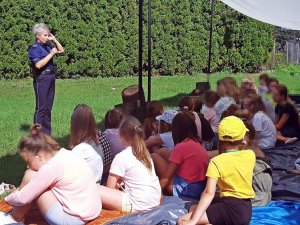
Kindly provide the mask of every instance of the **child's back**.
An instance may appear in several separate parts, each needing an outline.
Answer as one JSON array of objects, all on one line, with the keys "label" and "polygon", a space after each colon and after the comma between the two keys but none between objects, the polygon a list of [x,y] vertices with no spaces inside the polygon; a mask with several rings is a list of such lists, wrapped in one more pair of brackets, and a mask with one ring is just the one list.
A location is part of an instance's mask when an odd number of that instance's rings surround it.
[{"label": "child's back", "polygon": [[159,134],[160,129],[159,128],[159,120],[158,122],[155,118],[160,115],[163,114],[164,111],[162,103],[159,101],[151,101],[147,103],[146,110],[146,116],[145,120],[143,124],[145,135],[145,139],[147,139],[151,136],[155,136],[155,135]]},{"label": "child's back", "polygon": [[110,145],[112,154],[113,154],[113,157],[119,153],[123,150],[125,149],[125,147],[123,143],[120,138],[119,133],[119,129],[106,129],[104,132],[104,134],[108,140]]},{"label": "child's back", "polygon": [[120,137],[126,147],[123,151],[116,155],[112,163],[107,183],[107,187],[100,186],[100,193],[103,204],[107,209],[120,210],[128,212],[143,211],[152,209],[160,204],[161,192],[160,184],[154,168],[152,159],[144,141],[144,131],[140,122],[135,117],[127,117],[121,124],[119,129],[120,133]]},{"label": "child's back", "polygon": [[252,184],[253,170],[255,163],[255,153],[251,150],[241,150],[243,151],[236,150],[232,150],[215,157],[211,160],[210,165],[207,172],[207,176],[218,179],[218,184],[220,188],[221,197],[232,197],[246,199],[250,199],[254,197],[254,192],[252,188]]},{"label": "child's back", "polygon": [[123,178],[125,185],[125,191],[128,195],[129,199],[132,204],[133,211],[137,211],[150,209],[155,207],[159,205],[160,200],[161,196],[161,189],[158,178],[155,173],[155,170],[151,159],[152,168],[151,172],[134,156],[131,147],[128,147],[120,153],[116,155],[111,167],[110,172],[119,176]]},{"label": "child's back", "polygon": [[105,116],[105,129],[107,129],[103,132],[108,141],[111,148],[111,151],[113,155],[113,157],[120,152],[125,149],[125,147],[121,139],[120,138],[119,131],[119,127],[124,117],[123,113],[120,110],[116,109],[112,109],[107,112]]},{"label": "child's back", "polygon": [[159,134],[160,128],[159,130],[160,125],[159,121],[154,118],[150,117],[147,117],[144,122],[143,125],[145,133],[145,137],[147,140],[150,136],[154,136]]},{"label": "child's back", "polygon": [[103,172],[103,162],[104,156],[102,148],[100,145],[93,142],[83,142],[73,147],[72,151],[86,161],[92,170],[95,178],[95,182],[100,183],[101,181],[102,176]]},{"label": "child's back", "polygon": [[[247,225],[250,223],[252,215],[252,208],[251,199],[254,199],[255,194],[252,188],[252,180],[255,161],[255,153],[251,150],[243,150],[245,147],[244,141],[245,135],[248,130],[242,120],[234,116],[230,116],[223,119],[220,123],[218,132],[220,139],[219,152],[220,150],[221,155],[217,156],[210,161],[207,172],[207,183],[206,188],[194,212],[188,214],[179,219],[179,224],[203,224],[226,225]],[[216,190],[217,183],[220,189],[221,198],[217,201],[209,205],[213,200]]]},{"label": "child's back", "polygon": [[216,116],[216,112],[214,108],[215,107],[209,107],[205,106],[204,108],[203,106],[203,110],[202,112],[204,116],[205,119],[209,122],[214,133],[217,133],[219,124],[219,122],[217,122]]},{"label": "child's back", "polygon": [[272,121],[264,112],[260,111],[253,116],[252,123],[256,130],[260,148],[262,149],[266,149],[275,147],[276,142],[276,138],[277,132],[275,127]]}]

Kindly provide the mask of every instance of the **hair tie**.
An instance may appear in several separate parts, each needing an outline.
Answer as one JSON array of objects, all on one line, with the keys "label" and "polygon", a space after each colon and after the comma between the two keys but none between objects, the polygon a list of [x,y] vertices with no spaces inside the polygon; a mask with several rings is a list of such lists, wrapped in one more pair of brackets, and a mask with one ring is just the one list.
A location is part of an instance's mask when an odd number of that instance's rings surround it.
[{"label": "hair tie", "polygon": [[188,110],[188,106],[184,106],[183,108],[184,110]]},{"label": "hair tie", "polygon": [[137,131],[138,127],[139,126],[135,126],[135,130]]},{"label": "hair tie", "polygon": [[39,136],[40,132],[41,125],[39,124],[34,124],[31,128],[31,136],[36,137],[34,136]]}]

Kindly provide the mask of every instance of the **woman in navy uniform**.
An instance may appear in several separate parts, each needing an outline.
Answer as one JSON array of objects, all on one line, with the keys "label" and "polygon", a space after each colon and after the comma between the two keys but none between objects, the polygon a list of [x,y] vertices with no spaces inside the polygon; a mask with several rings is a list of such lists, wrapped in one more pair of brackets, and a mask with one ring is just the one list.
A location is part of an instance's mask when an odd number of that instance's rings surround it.
[{"label": "woman in navy uniform", "polygon": [[[34,123],[39,123],[42,127],[42,131],[47,134],[51,136],[51,113],[54,99],[55,91],[55,79],[56,67],[53,61],[53,57],[57,54],[61,54],[64,52],[64,48],[62,46],[58,41],[50,32],[48,28],[45,24],[40,23],[33,26],[33,32],[36,38],[35,43],[30,46],[28,52],[28,56],[30,60],[31,64],[31,68],[33,76],[33,84],[35,93],[36,103],[34,118]],[[56,46],[52,48],[52,42]]]}]

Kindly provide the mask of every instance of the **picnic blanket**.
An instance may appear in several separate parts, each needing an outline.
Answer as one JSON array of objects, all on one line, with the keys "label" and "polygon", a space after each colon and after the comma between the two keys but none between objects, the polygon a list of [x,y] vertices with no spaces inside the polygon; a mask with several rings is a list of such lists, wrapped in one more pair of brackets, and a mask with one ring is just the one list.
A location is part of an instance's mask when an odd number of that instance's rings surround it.
[{"label": "picnic blanket", "polygon": [[[100,215],[97,219],[87,224],[90,225],[103,225],[112,220],[128,215],[129,214],[125,212],[115,211],[102,210]],[[25,220],[25,224],[32,225],[47,225],[47,224],[37,207],[33,207],[27,215]],[[5,213],[10,211],[12,210],[12,206],[8,205],[4,200],[0,200],[0,211]]]}]

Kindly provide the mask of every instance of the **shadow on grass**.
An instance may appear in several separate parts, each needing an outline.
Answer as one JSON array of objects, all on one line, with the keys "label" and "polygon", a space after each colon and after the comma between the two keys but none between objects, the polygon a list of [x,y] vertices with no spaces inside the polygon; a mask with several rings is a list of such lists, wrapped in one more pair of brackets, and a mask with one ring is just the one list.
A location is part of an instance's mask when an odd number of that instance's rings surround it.
[{"label": "shadow on grass", "polygon": [[21,182],[23,175],[26,169],[26,165],[20,156],[19,153],[16,153],[12,155],[7,155],[0,158],[0,183],[3,182],[13,184],[17,187]]},{"label": "shadow on grass", "polygon": [[31,127],[31,125],[29,124],[21,124],[19,130],[23,132],[29,132]]},{"label": "shadow on grass", "polygon": [[[9,183],[13,184],[17,186],[19,185],[22,179],[25,169],[26,171],[26,166],[24,162],[20,156],[19,153],[14,153],[16,154],[7,155],[0,158],[0,183],[2,182]],[[159,99],[157,100],[159,100],[163,103],[164,107],[168,108],[173,107],[177,107],[179,99],[182,97],[189,95],[189,93],[180,93],[170,97]],[[59,137],[54,137],[54,138],[60,145],[61,146],[67,149],[68,149],[68,145],[70,137],[70,134]],[[25,134],[24,136],[28,134],[31,126],[31,124],[21,124],[19,130]],[[104,119],[103,119],[97,123],[97,127],[101,130],[103,131],[104,129]]]},{"label": "shadow on grass", "polygon": [[165,108],[166,107],[177,107],[178,105],[179,99],[185,96],[187,96],[191,94],[189,93],[178,93],[177,95],[170,97],[159,99],[158,100],[162,102]]},{"label": "shadow on grass", "polygon": [[[3,182],[13,184],[17,186],[20,184],[25,171],[26,171],[26,165],[22,158],[21,157],[18,152],[14,154],[9,154],[0,158],[0,183]],[[67,148],[69,140],[70,135],[64,135],[66,136],[58,137],[54,137],[55,140],[63,147]],[[24,136],[29,135],[30,131],[31,124],[21,124],[19,128],[20,132],[24,133]]]}]

